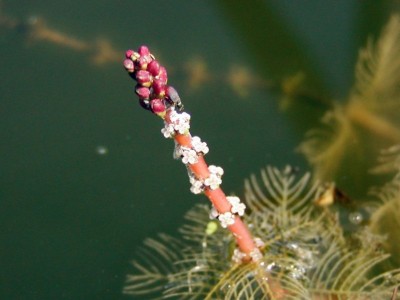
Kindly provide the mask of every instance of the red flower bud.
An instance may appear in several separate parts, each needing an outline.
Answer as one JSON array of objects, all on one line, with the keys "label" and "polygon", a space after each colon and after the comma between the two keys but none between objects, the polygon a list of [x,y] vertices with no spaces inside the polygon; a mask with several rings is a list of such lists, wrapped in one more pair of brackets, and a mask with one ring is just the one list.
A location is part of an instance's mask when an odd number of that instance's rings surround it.
[{"label": "red flower bud", "polygon": [[161,66],[157,78],[164,82],[166,84],[168,79],[167,75],[167,71],[166,71],[165,67]]},{"label": "red flower bud", "polygon": [[160,66],[158,62],[155,60],[154,60],[150,62],[147,67],[147,71],[149,71],[153,76],[157,76],[158,75],[160,70]]},{"label": "red flower bud", "polygon": [[156,98],[157,99],[152,99],[150,102],[150,104],[152,112],[162,117],[165,115],[166,111],[166,107],[163,101],[163,100]]},{"label": "red flower bud", "polygon": [[152,83],[153,78],[152,78],[151,74],[147,71],[143,70],[140,70],[136,72],[136,79],[138,83],[145,87],[150,87]]},{"label": "red flower bud", "polygon": [[126,51],[125,54],[126,58],[130,59],[134,62],[140,57],[139,53],[133,51],[133,50],[130,49]]},{"label": "red flower bud", "polygon": [[152,87],[153,87],[153,90],[154,94],[160,97],[163,97],[165,94],[165,89],[166,85],[164,81],[158,79],[154,79]]},{"label": "red flower bud", "polygon": [[153,56],[151,54],[149,50],[146,46],[143,46],[139,47],[138,53],[140,56],[138,59],[137,63],[139,68],[143,70],[145,70],[147,69],[147,65],[153,60]]},{"label": "red flower bud", "polygon": [[150,55],[150,52],[147,46],[143,45],[139,47],[138,52],[140,55],[141,56],[145,56]]},{"label": "red flower bud", "polygon": [[138,58],[136,62],[139,69],[144,70],[146,70],[147,69],[148,61],[146,57],[141,56],[141,57]]},{"label": "red flower bud", "polygon": [[149,99],[150,95],[150,89],[146,87],[139,85],[137,85],[135,91],[139,98],[142,99]]},{"label": "red flower bud", "polygon": [[126,58],[131,58],[134,53],[134,51],[130,49],[126,51],[125,54]]},{"label": "red flower bud", "polygon": [[134,71],[134,64],[132,60],[130,59],[125,59],[123,62],[124,67],[129,73],[133,73]]}]

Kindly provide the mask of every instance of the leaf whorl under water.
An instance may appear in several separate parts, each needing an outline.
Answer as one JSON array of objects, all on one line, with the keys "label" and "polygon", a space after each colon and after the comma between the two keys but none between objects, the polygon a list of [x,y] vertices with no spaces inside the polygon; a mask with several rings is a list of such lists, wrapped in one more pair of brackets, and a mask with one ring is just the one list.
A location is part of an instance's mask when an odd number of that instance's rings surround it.
[{"label": "leaf whorl under water", "polygon": [[313,201],[321,194],[321,188],[316,184],[310,184],[310,175],[306,174],[298,179],[295,171],[287,166],[283,171],[268,166],[261,174],[261,181],[254,176],[245,182],[245,198],[250,213],[244,218],[254,235],[262,239],[265,243],[263,259],[259,263],[237,264],[230,260],[235,244],[234,240],[228,231],[213,225],[208,216],[209,208],[205,205],[198,205],[186,214],[187,223],[180,230],[182,236],[180,240],[161,234],[158,241],[151,239],[146,240],[140,261],[132,262],[136,274],[128,276],[124,293],[141,296],[146,295],[155,299],[323,299],[389,299],[394,287],[399,284],[399,270],[390,271],[374,276],[370,273],[374,267],[386,259],[387,255],[378,251],[367,243],[361,243],[365,248],[353,249],[348,245],[334,214],[313,205]]},{"label": "leaf whorl under water", "polygon": [[[400,16],[396,14],[392,16],[376,41],[369,39],[365,47],[360,50],[355,68],[355,83],[346,101],[338,102],[322,116],[320,127],[310,130],[298,148],[299,152],[303,153],[313,167],[315,179],[325,181],[334,181],[341,187],[351,191],[353,198],[363,197],[367,191],[364,189],[372,184],[369,177],[364,175],[373,167],[373,162],[381,149],[400,142],[399,118],[400,106],[400,54]],[[373,171],[380,172],[392,167],[387,165]],[[359,178],[358,182],[346,180],[346,178]]]}]

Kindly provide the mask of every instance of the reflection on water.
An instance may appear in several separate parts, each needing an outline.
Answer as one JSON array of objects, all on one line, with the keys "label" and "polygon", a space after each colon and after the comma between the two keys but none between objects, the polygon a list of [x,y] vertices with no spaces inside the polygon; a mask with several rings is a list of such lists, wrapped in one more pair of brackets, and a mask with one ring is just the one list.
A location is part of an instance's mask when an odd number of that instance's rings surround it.
[{"label": "reflection on water", "polygon": [[[24,34],[28,42],[33,43],[48,43],[75,51],[86,53],[90,62],[98,66],[111,63],[120,63],[122,50],[118,50],[108,39],[103,38],[89,41],[64,33],[49,25],[44,18],[36,16],[31,16],[26,20],[20,20],[4,14],[0,14],[0,26],[8,30],[14,30]],[[215,71],[211,72],[204,58],[197,56],[184,63],[183,68],[186,72],[189,89],[194,91],[204,84],[208,83],[225,81],[239,97],[245,97],[249,96],[249,91],[253,88],[271,88],[273,85],[271,81],[264,80],[249,70],[244,66],[233,65],[224,75],[216,74]]]},{"label": "reflection on water", "polygon": [[5,15],[0,15],[0,24],[4,27],[10,30],[15,30],[26,35],[28,42],[35,43],[39,43],[46,42],[70,49],[75,51],[88,53],[92,62],[97,65],[102,65],[102,64],[119,62],[121,52],[115,49],[108,40],[101,39],[93,41],[89,41],[81,40],[73,36],[68,35],[50,27],[44,19],[36,16],[31,16],[25,21],[17,20]]},{"label": "reflection on water", "polygon": [[97,146],[96,149],[96,153],[99,155],[104,156],[102,155],[107,155],[109,151],[107,147],[105,146],[99,145],[101,146]]}]

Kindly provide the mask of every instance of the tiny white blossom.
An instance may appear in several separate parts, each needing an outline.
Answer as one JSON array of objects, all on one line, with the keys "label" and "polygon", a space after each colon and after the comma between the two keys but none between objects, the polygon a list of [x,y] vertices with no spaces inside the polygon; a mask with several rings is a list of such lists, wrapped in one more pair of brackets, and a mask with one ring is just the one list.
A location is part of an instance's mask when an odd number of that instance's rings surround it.
[{"label": "tiny white blossom", "polygon": [[202,190],[204,189],[203,184],[200,180],[197,180],[194,176],[190,176],[190,178],[189,179],[192,186],[191,185],[190,191],[195,194],[199,194],[204,191]]},{"label": "tiny white blossom", "polygon": [[215,207],[213,205],[210,211],[209,218],[213,220],[213,219],[217,219],[219,215],[219,214]]},{"label": "tiny white blossom", "polygon": [[174,126],[173,124],[169,124],[165,122],[165,127],[161,129],[161,131],[165,138],[169,138],[173,137],[175,133]]},{"label": "tiny white blossom", "polygon": [[208,168],[210,172],[215,174],[219,176],[222,176],[224,172],[222,168],[214,165],[210,165],[209,168]]},{"label": "tiny white blossom", "polygon": [[213,190],[217,189],[222,182],[221,178],[214,174],[212,172],[209,177],[204,180],[204,184],[210,188],[212,190]]},{"label": "tiny white blossom", "polygon": [[253,261],[256,262],[262,259],[262,257],[263,257],[261,252],[258,248],[254,248],[250,253],[251,254],[249,254]]},{"label": "tiny white blossom", "polygon": [[235,220],[235,219],[234,215],[230,212],[226,212],[224,213],[219,215],[218,218],[220,222],[222,227],[225,228],[230,225],[234,224]]},{"label": "tiny white blossom", "polygon": [[190,148],[181,146],[178,151],[180,151],[176,153],[181,155],[180,156],[182,157],[182,162],[185,164],[193,164],[198,162],[198,157],[196,151]]},{"label": "tiny white blossom", "polygon": [[197,185],[192,185],[190,189],[190,191],[194,194],[198,194],[202,193],[203,190],[201,186],[200,187]]},{"label": "tiny white blossom", "polygon": [[196,182],[197,181],[199,181],[192,172],[188,169],[189,182],[192,184]]},{"label": "tiny white blossom", "polygon": [[241,263],[243,259],[246,255],[238,249],[236,247],[236,250],[235,248],[232,256],[232,260],[236,263]]},{"label": "tiny white blossom", "polygon": [[213,166],[215,165],[210,165],[208,168],[210,175],[204,182],[205,185],[211,187],[209,188],[213,190],[217,189],[222,182],[221,178],[220,178],[223,173],[223,169],[219,167]]},{"label": "tiny white blossom", "polygon": [[178,115],[180,115],[180,119],[187,122],[190,121],[191,116],[189,116],[191,115],[185,112],[183,112]]},{"label": "tiny white blossom", "polygon": [[264,247],[265,245],[265,243],[261,240],[262,239],[257,237],[255,238],[254,239],[254,240],[256,247],[261,248],[259,247]]},{"label": "tiny white blossom", "polygon": [[201,142],[201,139],[197,136],[193,136],[195,137],[192,137],[191,143],[194,150],[199,153],[200,152],[204,154],[207,154],[209,151],[209,147],[208,149],[207,143],[203,142]]},{"label": "tiny white blossom", "polygon": [[231,212],[235,214],[235,213],[239,215],[239,216],[243,216],[244,214],[245,208],[246,208],[245,204],[241,203],[239,198],[235,196],[229,196],[227,197],[226,197],[229,203],[232,205]]},{"label": "tiny white blossom", "polygon": [[169,121],[170,121],[169,125],[171,125],[174,131],[176,131],[180,133],[181,134],[185,134],[190,128],[190,116],[189,114],[185,112],[181,113],[177,113],[174,109],[171,109],[171,111],[169,114]]},{"label": "tiny white blossom", "polygon": [[231,205],[236,205],[240,203],[240,198],[236,196],[228,196],[226,197],[228,201]]},{"label": "tiny white blossom", "polygon": [[175,130],[182,134],[186,133],[190,128],[190,115],[185,112],[178,114],[174,122],[173,120],[174,128]]},{"label": "tiny white blossom", "polygon": [[181,134],[185,134],[190,128],[190,124],[189,123],[181,122],[183,123],[174,124],[174,129]]},{"label": "tiny white blossom", "polygon": [[179,118],[179,114],[177,113],[173,107],[171,107],[169,115],[169,118],[171,122],[172,123],[176,122]]}]

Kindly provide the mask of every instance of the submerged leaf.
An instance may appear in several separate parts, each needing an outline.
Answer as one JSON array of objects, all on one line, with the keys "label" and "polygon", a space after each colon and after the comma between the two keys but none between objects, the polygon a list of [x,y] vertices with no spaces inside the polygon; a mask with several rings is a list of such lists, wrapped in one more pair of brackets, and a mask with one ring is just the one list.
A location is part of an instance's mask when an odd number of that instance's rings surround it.
[{"label": "submerged leaf", "polygon": [[[375,188],[372,193],[379,197],[382,203],[382,205],[375,211],[371,217],[369,228],[373,233],[386,236],[386,238],[382,243],[385,250],[392,255],[390,259],[390,264],[400,268],[400,236],[398,230],[400,227],[400,169],[398,168],[396,174],[392,180],[379,189]],[[399,162],[400,156],[399,152],[396,156],[392,154],[391,158],[392,158]],[[390,150],[396,149],[392,147]]]},{"label": "submerged leaf", "polygon": [[307,131],[306,140],[299,145],[298,151],[304,154],[308,160],[314,167],[314,177],[323,181],[332,181],[340,168],[345,155],[349,150],[349,146],[355,146],[351,144],[356,138],[353,126],[350,121],[346,116],[343,107],[336,105],[335,108],[325,114],[321,121],[323,125],[323,128],[313,129],[308,132]]},{"label": "submerged leaf", "polygon": [[[305,141],[300,144],[299,151],[305,155],[307,159],[314,168],[314,174],[317,179],[324,181],[335,181],[339,187],[345,188],[358,198],[366,193],[365,188],[371,184],[371,179],[364,175],[372,168],[373,162],[381,149],[400,142],[399,116],[400,110],[400,16],[394,15],[383,30],[379,39],[375,44],[370,38],[365,48],[360,50],[356,68],[356,81],[347,103],[336,106],[325,114],[322,120],[322,128],[312,130],[308,132]],[[357,186],[346,178],[360,178]]]},{"label": "submerged leaf", "polygon": [[369,110],[377,113],[384,112],[382,113],[398,112],[400,105],[398,98],[400,95],[400,57],[399,53],[400,45],[400,16],[393,15],[381,34],[380,38],[376,44],[369,38],[366,48],[360,50],[358,60],[356,66],[356,82],[351,97],[351,101],[362,101],[364,106]]},{"label": "submerged leaf", "polygon": [[349,245],[334,214],[313,204],[323,191],[319,185],[310,183],[310,175],[306,174],[298,178],[297,171],[289,167],[282,170],[268,167],[261,172],[261,180],[253,176],[245,182],[245,195],[250,213],[244,218],[253,234],[264,242],[263,257],[259,262],[238,264],[231,260],[235,245],[235,241],[229,233],[220,227],[209,230],[211,223],[207,206],[198,205],[186,214],[187,223],[181,228],[182,241],[160,234],[160,242],[150,239],[146,241],[145,260],[133,263],[136,274],[128,276],[125,293],[136,295],[151,295],[166,299],[287,299],[389,299],[394,287],[400,282],[398,270],[387,272],[374,277],[370,272],[374,267],[386,259],[387,255],[377,251],[372,245],[377,244],[372,233],[370,243],[359,242],[360,248],[354,249]]},{"label": "submerged leaf", "polygon": [[381,155],[378,159],[379,163],[379,165],[371,169],[371,173],[378,174],[383,174],[395,172],[400,170],[400,145],[396,145],[381,151]]}]

